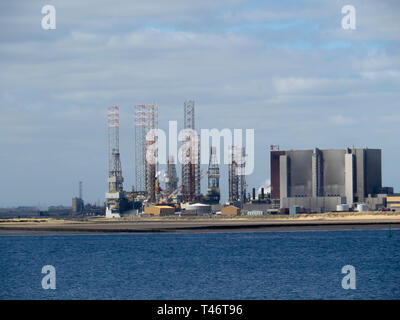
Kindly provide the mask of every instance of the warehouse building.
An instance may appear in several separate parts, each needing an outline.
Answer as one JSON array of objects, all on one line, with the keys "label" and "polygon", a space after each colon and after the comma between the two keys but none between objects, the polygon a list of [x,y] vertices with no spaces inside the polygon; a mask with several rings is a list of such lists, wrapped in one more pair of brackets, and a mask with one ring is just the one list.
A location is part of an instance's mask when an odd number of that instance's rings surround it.
[{"label": "warehouse building", "polygon": [[223,207],[221,210],[221,215],[226,216],[235,216],[240,215],[241,211],[238,207],[230,205],[229,206]]},{"label": "warehouse building", "polygon": [[321,150],[317,148],[312,150],[271,151],[271,199],[280,199],[281,208],[289,208],[293,206],[301,206],[311,212],[335,211],[338,205],[347,204],[350,208],[359,203],[367,203],[372,211],[385,204],[384,197],[378,196],[391,188],[382,189],[382,155],[380,149],[357,149]]},{"label": "warehouse building", "polygon": [[157,216],[161,216],[174,215],[175,211],[176,210],[172,207],[168,206],[164,206],[158,205],[160,206],[153,206],[145,207],[144,209],[144,213],[147,214]]},{"label": "warehouse building", "polygon": [[392,209],[390,210],[400,211],[400,194],[396,194],[394,195],[388,196],[386,200],[387,202],[387,208]]}]

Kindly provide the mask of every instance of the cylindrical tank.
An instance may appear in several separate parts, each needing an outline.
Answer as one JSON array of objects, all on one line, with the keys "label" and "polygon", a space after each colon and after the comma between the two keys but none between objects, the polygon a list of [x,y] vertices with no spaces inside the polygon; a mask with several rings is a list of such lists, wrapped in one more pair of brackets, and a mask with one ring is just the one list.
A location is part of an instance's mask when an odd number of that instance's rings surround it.
[{"label": "cylindrical tank", "polygon": [[357,207],[357,211],[360,212],[364,212],[368,211],[368,206],[366,204],[360,203],[362,204],[358,204]]},{"label": "cylindrical tank", "polygon": [[198,204],[187,205],[186,208],[186,212],[192,212],[197,214],[198,215],[207,215],[211,214],[211,205],[196,203]]},{"label": "cylindrical tank", "polygon": [[341,212],[348,212],[349,210],[349,205],[347,204],[341,204],[337,205],[336,211]]}]

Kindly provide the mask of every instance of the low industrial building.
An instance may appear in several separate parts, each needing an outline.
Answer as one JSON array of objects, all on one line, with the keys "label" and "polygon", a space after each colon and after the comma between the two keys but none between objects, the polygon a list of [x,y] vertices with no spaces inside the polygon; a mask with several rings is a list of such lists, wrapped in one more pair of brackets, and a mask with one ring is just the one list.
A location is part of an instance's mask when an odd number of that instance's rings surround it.
[{"label": "low industrial building", "polygon": [[337,206],[341,204],[346,204],[346,197],[334,197],[297,197],[281,198],[281,208],[287,208],[289,209],[295,206],[299,207],[304,208],[305,212],[309,213],[313,212],[314,213],[323,213],[329,211],[336,211]]},{"label": "low industrial building", "polygon": [[247,211],[246,215],[249,216],[261,216],[265,214],[263,211],[255,210],[251,210],[253,211]]},{"label": "low industrial building", "polygon": [[245,211],[261,211],[265,214],[267,214],[270,209],[276,209],[280,207],[275,207],[275,205],[269,203],[257,202],[250,202],[252,203],[247,203],[243,204],[242,209]]},{"label": "low industrial building", "polygon": [[289,209],[289,214],[292,215],[303,213],[303,208],[299,206],[295,205],[293,207],[292,205]]},{"label": "low industrial building", "polygon": [[221,209],[221,215],[229,216],[233,216],[240,215],[240,211],[241,212],[239,208],[235,206],[226,206]]},{"label": "low industrial building", "polygon": [[387,207],[387,199],[389,196],[389,194],[385,194],[381,193],[383,194],[372,195],[368,195],[368,196],[365,200],[365,204],[366,204],[369,210],[376,211],[380,210]]},{"label": "low industrial building", "polygon": [[81,213],[84,209],[84,202],[81,198],[75,197],[73,198],[72,199],[72,213],[74,214]]},{"label": "low industrial building", "polygon": [[146,214],[150,214],[155,216],[159,216],[174,215],[175,211],[175,208],[168,206],[150,206],[144,208],[144,213]]},{"label": "low industrial building", "polygon": [[400,194],[395,194],[397,195],[389,196],[386,198],[387,204],[387,208],[392,210],[399,211],[400,211]]}]

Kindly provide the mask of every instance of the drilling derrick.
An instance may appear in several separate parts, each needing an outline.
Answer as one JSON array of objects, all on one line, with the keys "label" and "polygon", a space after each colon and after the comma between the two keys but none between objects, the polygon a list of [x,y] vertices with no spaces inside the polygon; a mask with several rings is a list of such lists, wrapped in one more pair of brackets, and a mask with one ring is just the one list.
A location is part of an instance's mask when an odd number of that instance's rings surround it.
[{"label": "drilling derrick", "polygon": [[240,201],[242,203],[246,203],[246,192],[245,169],[245,160],[246,156],[245,152],[245,148],[240,147],[236,146],[230,146],[230,153],[229,176],[229,202],[236,202]]},{"label": "drilling derrick", "polygon": [[106,216],[111,217],[119,217],[120,210],[119,206],[123,191],[123,181],[119,148],[119,108],[116,106],[112,106],[108,108],[108,162],[109,160],[108,169],[108,191],[106,194]]},{"label": "drilling derrick", "polygon": [[239,196],[238,187],[238,177],[236,173],[238,168],[236,160],[234,158],[233,148],[231,146],[230,151],[229,175],[229,201],[232,202],[238,201]]},{"label": "drilling derrick", "polygon": [[109,151],[109,180],[108,178],[109,186],[109,192],[122,192],[123,188],[123,181],[121,165],[120,159],[119,144],[119,110],[117,106],[113,106],[108,108],[108,117]]},{"label": "drilling derrick", "polygon": [[[151,104],[147,105],[135,105],[135,163],[136,189],[137,193],[144,195],[148,201],[154,203],[156,200],[156,179],[157,163],[155,163],[154,158],[155,154],[151,154],[151,148],[154,143],[156,143],[156,135],[150,130],[158,128],[158,106],[155,104]],[[152,156],[152,161],[148,161],[147,152],[151,158]]]},{"label": "drilling derrick", "polygon": [[165,180],[166,184],[166,190],[168,195],[171,195],[178,187],[178,179],[176,169],[176,165],[175,160],[173,156],[169,156],[167,166],[167,176]]},{"label": "drilling derrick", "polygon": [[208,187],[206,195],[206,202],[212,204],[218,204],[220,200],[219,178],[220,178],[218,161],[216,151],[216,147],[211,147],[210,150],[210,157],[208,171]]},{"label": "drilling derrick", "polygon": [[197,200],[200,196],[201,191],[200,188],[200,138],[195,132],[195,112],[194,101],[184,101],[184,129],[193,130],[193,135],[190,137],[186,137],[186,141],[184,143],[186,147],[183,155],[184,159],[182,163],[182,200],[186,202],[192,202]]}]

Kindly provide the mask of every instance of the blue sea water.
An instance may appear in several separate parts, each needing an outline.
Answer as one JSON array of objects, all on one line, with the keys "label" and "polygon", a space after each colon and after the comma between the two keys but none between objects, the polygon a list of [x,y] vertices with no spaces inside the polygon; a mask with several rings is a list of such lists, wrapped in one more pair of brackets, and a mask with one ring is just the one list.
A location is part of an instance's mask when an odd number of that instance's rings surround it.
[{"label": "blue sea water", "polygon": [[[400,230],[393,230],[390,239],[387,230],[359,230],[355,231],[320,231],[186,234],[122,234],[100,235],[30,235],[0,236],[0,299],[240,299],[400,299]],[[41,273],[43,265],[53,265],[56,270],[56,290],[42,290],[41,280],[45,275]],[[344,265],[353,265],[356,270],[356,290],[343,290],[341,283],[344,276],[340,271]]]}]

